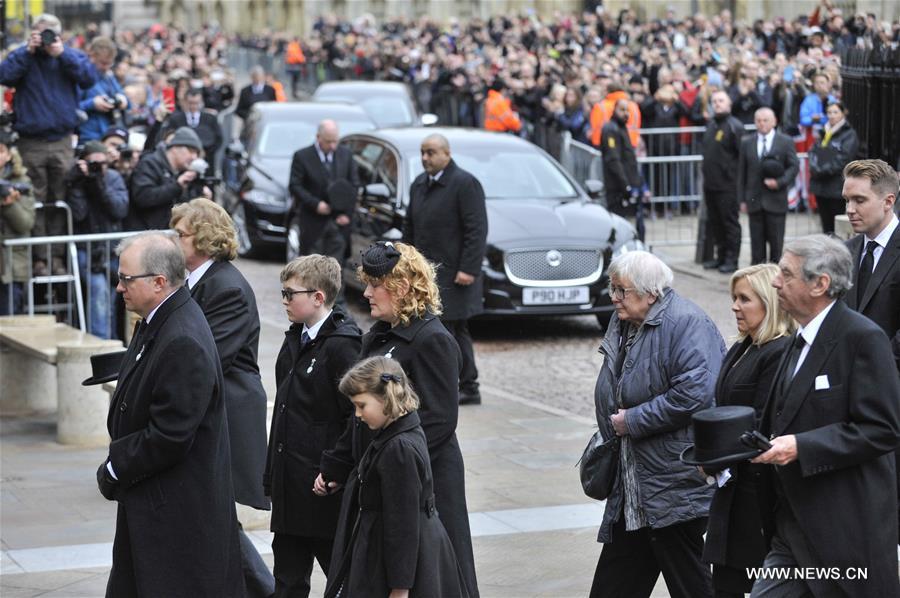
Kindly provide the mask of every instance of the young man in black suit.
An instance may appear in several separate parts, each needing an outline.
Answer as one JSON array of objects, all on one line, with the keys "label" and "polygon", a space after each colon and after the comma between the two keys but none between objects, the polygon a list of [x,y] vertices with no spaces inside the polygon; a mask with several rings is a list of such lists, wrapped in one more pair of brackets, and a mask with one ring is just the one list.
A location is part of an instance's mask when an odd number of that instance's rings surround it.
[{"label": "young man in black suit", "polygon": [[169,116],[165,124],[166,130],[171,130],[186,126],[194,130],[203,145],[204,154],[209,165],[205,176],[214,176],[215,167],[214,162],[215,155],[223,140],[221,129],[214,113],[204,111],[203,94],[203,89],[189,89],[186,94],[184,111],[176,112]]},{"label": "young man in black suit", "polygon": [[861,581],[844,574],[840,577],[756,579],[751,596],[833,596],[900,596],[897,551],[897,501],[894,451],[900,438],[900,381],[894,368],[884,368],[885,355],[890,354],[890,343],[883,331],[867,318],[849,309],[839,298],[851,289],[852,259],[845,245],[824,235],[812,235],[789,242],[779,263],[780,273],[773,281],[782,307],[801,325],[781,363],[760,421],[761,432],[771,437],[772,448],[752,461],[774,465],[774,507],[775,534],[764,564],[765,568],[804,567],[836,568],[843,574],[852,568],[866,568],[867,579]]},{"label": "young man in black suit", "polygon": [[127,309],[143,317],[126,352],[108,414],[109,454],[96,472],[101,495],[119,503],[107,596],[245,596],[230,467],[229,437],[222,390],[224,383],[215,341],[201,310],[183,286],[185,267],[183,253],[171,236],[160,231],[147,231],[123,240],[118,249],[120,259],[117,290],[122,294]]},{"label": "young man in black suit", "polygon": [[788,209],[787,195],[789,187],[794,183],[800,167],[792,139],[775,131],[776,118],[771,108],[759,108],[755,114],[756,134],[746,136],[741,142],[738,164],[738,178],[737,187],[738,203],[746,204],[749,220],[751,243],[751,263],[758,264],[768,261],[775,262],[781,256],[785,230],[786,213]]},{"label": "young man in black suit", "polygon": [[299,218],[300,241],[300,255],[316,253],[333,257],[343,265],[349,241],[353,204],[338,205],[330,192],[338,181],[347,181],[355,191],[359,186],[358,175],[349,149],[338,145],[339,133],[337,122],[325,119],[319,124],[315,142],[311,145],[295,152],[292,158],[289,189],[294,202],[291,212],[293,218]]},{"label": "young man in black suit", "polygon": [[245,122],[253,105],[258,102],[269,101],[276,101],[276,94],[274,88],[266,83],[266,74],[264,69],[260,66],[255,66],[251,71],[251,83],[243,88],[240,93],[237,107],[235,113]]}]

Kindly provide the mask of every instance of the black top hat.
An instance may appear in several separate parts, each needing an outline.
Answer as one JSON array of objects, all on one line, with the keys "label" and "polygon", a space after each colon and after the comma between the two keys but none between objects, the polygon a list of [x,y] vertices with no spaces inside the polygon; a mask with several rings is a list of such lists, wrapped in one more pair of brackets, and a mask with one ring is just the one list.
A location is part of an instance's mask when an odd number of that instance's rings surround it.
[{"label": "black top hat", "polygon": [[117,379],[126,350],[95,354],[91,355],[91,362],[93,375],[82,382],[82,385],[87,386],[100,384]]},{"label": "black top hat", "polygon": [[742,434],[755,429],[755,410],[748,406],[722,406],[706,409],[692,415],[692,422],[695,444],[684,450],[680,456],[681,461],[688,465],[708,467],[722,467],[735,464],[755,457],[763,452],[758,449],[749,449],[741,440]]},{"label": "black top hat", "polygon": [[784,165],[775,156],[767,155],[762,160],[760,169],[764,178],[779,178],[784,175],[785,171]]},{"label": "black top hat", "polygon": [[380,241],[369,246],[361,255],[361,264],[364,273],[374,278],[382,278],[391,272],[400,260],[401,254],[391,241]]},{"label": "black top hat", "polygon": [[357,188],[345,179],[340,179],[331,183],[327,189],[327,196],[331,207],[334,213],[340,214],[353,215],[357,197]]}]

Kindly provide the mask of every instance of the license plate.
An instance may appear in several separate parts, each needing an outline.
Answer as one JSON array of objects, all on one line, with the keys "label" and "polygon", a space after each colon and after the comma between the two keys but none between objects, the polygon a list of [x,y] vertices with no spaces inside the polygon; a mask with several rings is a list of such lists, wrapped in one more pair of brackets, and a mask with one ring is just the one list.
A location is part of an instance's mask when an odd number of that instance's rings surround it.
[{"label": "license plate", "polygon": [[589,287],[585,286],[577,287],[526,288],[523,289],[523,297],[522,301],[524,305],[544,305],[567,304],[584,304],[589,302]]}]

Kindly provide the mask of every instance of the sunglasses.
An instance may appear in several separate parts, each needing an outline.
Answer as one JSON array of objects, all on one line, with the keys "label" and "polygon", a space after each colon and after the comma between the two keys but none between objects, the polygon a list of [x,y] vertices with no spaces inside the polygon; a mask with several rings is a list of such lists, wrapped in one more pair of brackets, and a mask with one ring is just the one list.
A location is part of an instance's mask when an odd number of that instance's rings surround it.
[{"label": "sunglasses", "polygon": [[283,299],[289,302],[293,299],[294,295],[304,293],[314,293],[318,291],[315,289],[306,289],[296,290],[288,288],[283,288],[281,291],[281,295]]}]

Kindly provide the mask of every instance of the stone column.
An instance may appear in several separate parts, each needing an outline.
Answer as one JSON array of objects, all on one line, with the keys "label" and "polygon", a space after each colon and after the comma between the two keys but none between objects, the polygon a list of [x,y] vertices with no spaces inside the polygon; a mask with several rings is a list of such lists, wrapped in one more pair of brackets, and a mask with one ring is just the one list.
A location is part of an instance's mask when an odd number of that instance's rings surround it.
[{"label": "stone column", "polygon": [[82,386],[82,381],[92,376],[90,358],[92,354],[122,350],[120,341],[94,341],[61,343],[58,347],[57,359],[58,415],[57,441],[62,444],[85,446],[105,446],[110,442],[106,426],[109,404],[109,394],[103,390],[102,385]]}]

